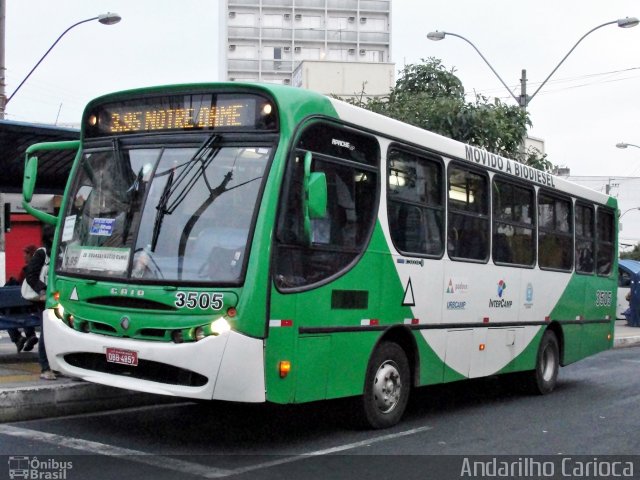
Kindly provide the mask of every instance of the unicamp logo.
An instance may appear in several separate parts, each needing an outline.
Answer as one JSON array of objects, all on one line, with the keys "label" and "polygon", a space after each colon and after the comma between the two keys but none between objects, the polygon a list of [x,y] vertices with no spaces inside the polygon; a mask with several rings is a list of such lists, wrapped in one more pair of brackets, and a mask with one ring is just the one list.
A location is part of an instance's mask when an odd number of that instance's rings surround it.
[{"label": "unicamp logo", "polygon": [[8,462],[9,474],[9,479],[17,479],[15,478],[46,480],[44,479],[59,480],[66,480],[68,472],[73,468],[72,462],[68,461],[59,461],[51,458],[41,459],[37,457],[19,456],[9,456]]},{"label": "unicamp logo", "polygon": [[524,307],[528,309],[532,308],[533,304],[533,298],[534,296],[533,291],[533,287],[532,283],[528,283],[526,288],[525,295],[525,300]]}]

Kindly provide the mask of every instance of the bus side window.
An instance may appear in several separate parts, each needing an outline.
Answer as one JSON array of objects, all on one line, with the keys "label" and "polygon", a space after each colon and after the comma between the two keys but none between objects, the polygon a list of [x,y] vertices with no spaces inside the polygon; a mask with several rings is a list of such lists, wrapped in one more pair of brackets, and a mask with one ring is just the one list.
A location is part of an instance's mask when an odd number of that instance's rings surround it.
[{"label": "bus side window", "polygon": [[573,228],[571,200],[544,193],[540,193],[538,197],[538,215],[539,229],[538,236],[539,266],[543,268],[568,271],[572,269],[573,263]]},{"label": "bus side window", "polygon": [[494,262],[519,266],[532,267],[535,263],[535,194],[533,188],[513,183],[506,179],[494,177],[493,188],[493,244],[492,253]]},{"label": "bus side window", "polygon": [[607,276],[611,274],[612,270],[614,254],[614,240],[615,236],[614,229],[614,215],[612,211],[603,207],[599,207],[597,213],[597,274],[603,276]]},{"label": "bus side window", "polygon": [[449,170],[449,190],[448,203],[449,209],[448,253],[451,258],[481,261],[486,261],[489,256],[489,204],[488,199],[489,183],[488,176],[461,168],[457,166],[451,166]]},{"label": "bus side window", "polygon": [[576,265],[576,269],[577,273],[593,274],[595,265],[595,218],[593,206],[576,203],[575,217],[576,243],[575,247]]},{"label": "bus side window", "polygon": [[392,149],[389,154],[388,165],[388,186],[387,190],[388,204],[387,212],[392,240],[399,251],[409,253],[438,256],[442,255],[444,247],[443,236],[443,194],[442,167],[440,163],[408,152]]}]

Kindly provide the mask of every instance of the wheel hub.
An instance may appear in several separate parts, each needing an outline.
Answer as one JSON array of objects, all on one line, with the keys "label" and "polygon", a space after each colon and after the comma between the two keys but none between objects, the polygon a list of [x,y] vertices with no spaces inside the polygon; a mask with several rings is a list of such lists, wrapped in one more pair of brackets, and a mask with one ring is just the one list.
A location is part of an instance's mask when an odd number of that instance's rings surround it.
[{"label": "wheel hub", "polygon": [[380,366],[376,374],[374,381],[374,396],[377,408],[383,413],[387,413],[393,410],[397,405],[401,396],[402,385],[398,367],[393,361],[387,361]]}]

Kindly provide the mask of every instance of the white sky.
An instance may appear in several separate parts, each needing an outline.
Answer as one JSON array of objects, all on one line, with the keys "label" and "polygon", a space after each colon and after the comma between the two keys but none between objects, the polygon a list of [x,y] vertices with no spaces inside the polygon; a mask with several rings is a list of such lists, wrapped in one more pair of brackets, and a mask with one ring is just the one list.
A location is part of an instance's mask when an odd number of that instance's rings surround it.
[{"label": "white sky", "polygon": [[[74,23],[111,10],[124,18],[118,25],[104,26],[93,22],[78,26],[66,34],[7,107],[7,120],[67,124],[79,122],[83,107],[89,99],[110,91],[159,84],[218,80],[218,0],[6,0],[6,90],[9,95],[61,32]],[[582,35],[597,25],[628,16],[640,17],[640,2],[633,0],[392,0],[392,55],[397,69],[431,56],[441,59],[445,67],[454,67],[467,92],[500,98],[511,105],[516,102],[469,44],[453,36],[436,43],[425,38],[428,31],[443,30],[463,35],[475,44],[517,96],[519,92],[521,69],[526,68],[530,95]],[[640,145],[640,26],[625,30],[610,24],[586,37],[529,105],[533,126],[529,135],[544,139],[546,152],[553,163],[570,167],[572,176],[640,177],[640,148],[617,149],[614,144],[623,141]],[[624,235],[640,240],[640,211],[627,214]],[[640,198],[620,197],[622,210],[640,205]],[[603,184],[591,184],[594,189],[601,189]]]}]

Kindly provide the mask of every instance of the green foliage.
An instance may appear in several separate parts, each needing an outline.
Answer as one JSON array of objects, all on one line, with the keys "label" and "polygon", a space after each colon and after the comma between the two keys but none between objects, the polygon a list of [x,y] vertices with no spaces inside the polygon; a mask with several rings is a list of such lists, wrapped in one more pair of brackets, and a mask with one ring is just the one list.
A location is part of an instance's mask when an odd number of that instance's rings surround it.
[{"label": "green foliage", "polygon": [[531,148],[524,153],[521,148],[522,140],[526,135],[527,127],[531,125],[527,112],[517,106],[509,106],[496,99],[491,103],[486,97],[477,94],[474,102],[466,102],[464,89],[462,83],[454,73],[454,69],[448,70],[438,59],[430,58],[419,64],[406,65],[401,72],[395,86],[385,98],[365,98],[364,87],[361,95],[346,101],[367,109],[474,146],[514,159],[543,171],[552,171],[553,165],[537,150]]},{"label": "green foliage", "polygon": [[633,250],[632,250],[628,252],[624,252],[620,253],[620,259],[625,259],[636,260],[640,261],[640,243],[634,246]]}]

